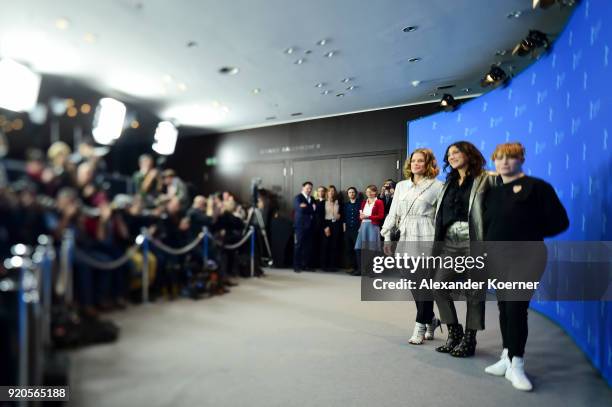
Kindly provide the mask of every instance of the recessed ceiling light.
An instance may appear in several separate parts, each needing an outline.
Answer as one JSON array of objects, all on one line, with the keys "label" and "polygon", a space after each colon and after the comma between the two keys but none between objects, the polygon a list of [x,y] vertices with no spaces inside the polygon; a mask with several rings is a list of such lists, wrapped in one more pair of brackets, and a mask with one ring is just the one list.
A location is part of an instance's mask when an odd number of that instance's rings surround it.
[{"label": "recessed ceiling light", "polygon": [[253,94],[259,94],[261,91],[261,89],[259,88],[254,88],[252,91]]},{"label": "recessed ceiling light", "polygon": [[469,93],[471,89],[469,88],[464,88],[461,90],[465,93]]},{"label": "recessed ceiling light", "polygon": [[229,75],[234,75],[238,73],[239,71],[239,69],[235,67],[227,66],[225,66],[221,68],[220,67],[219,72],[220,74]]},{"label": "recessed ceiling light", "polygon": [[347,83],[349,82],[353,79],[349,77],[347,77],[341,80],[343,81],[340,82]]},{"label": "recessed ceiling light", "polygon": [[417,30],[418,28],[418,26],[410,26],[406,27],[401,31],[406,32],[413,32]]},{"label": "recessed ceiling light", "polygon": [[140,124],[138,121],[139,120],[132,120],[131,124],[130,122],[130,127],[134,129],[135,129],[139,128]]},{"label": "recessed ceiling light", "polygon": [[321,88],[324,86],[324,83],[318,83],[315,85],[316,86],[314,87]]},{"label": "recessed ceiling light", "polygon": [[183,92],[187,90],[187,87],[185,83],[179,83],[177,86],[178,89]]},{"label": "recessed ceiling light", "polygon": [[299,116],[303,114],[300,112],[296,112],[298,113],[292,113],[291,116]]},{"label": "recessed ceiling light", "polygon": [[288,47],[290,48],[285,49],[284,53],[289,54],[289,55],[293,53],[296,50],[292,47]]},{"label": "recessed ceiling light", "polygon": [[70,106],[66,111],[67,116],[70,117],[76,117],[78,111],[75,106]]},{"label": "recessed ceiling light", "polygon": [[514,11],[513,11],[509,13],[508,13],[506,17],[510,19],[511,18],[520,18],[522,14],[522,11],[518,10]]},{"label": "recessed ceiling light", "polygon": [[346,88],[347,91],[351,91],[355,89],[357,87],[353,85],[350,86]]},{"label": "recessed ceiling light", "polygon": [[411,58],[407,61],[412,62],[416,62],[421,61],[421,58],[419,57],[415,57]]},{"label": "recessed ceiling light", "polygon": [[327,44],[328,42],[328,40],[327,39],[323,39],[319,41],[316,44],[319,46],[323,46]]},{"label": "recessed ceiling light", "polygon": [[86,33],[83,38],[85,42],[90,43],[95,43],[97,38],[95,34],[91,33]]},{"label": "recessed ceiling light", "polygon": [[195,47],[199,44],[195,41],[189,41],[186,43],[186,47],[190,48]]},{"label": "recessed ceiling light", "polygon": [[320,93],[323,95],[327,95],[332,91],[328,90],[325,90]]},{"label": "recessed ceiling light", "polygon": [[438,94],[435,92],[431,93],[428,95],[431,97],[436,97]]},{"label": "recessed ceiling light", "polygon": [[305,50],[304,53],[307,54],[311,54],[312,52],[312,50]]},{"label": "recessed ceiling light", "polygon": [[411,82],[411,85],[414,87],[416,87],[420,85],[421,83],[421,81],[417,80],[415,80]]},{"label": "recessed ceiling light", "polygon": [[506,50],[497,50],[495,54],[497,56],[502,56],[506,55],[508,51]]},{"label": "recessed ceiling light", "polygon": [[324,56],[328,58],[331,58],[335,56],[338,52],[339,51],[330,51],[324,54]]},{"label": "recessed ceiling light", "polygon": [[59,18],[55,21],[55,25],[57,29],[61,30],[65,30],[69,27],[70,23],[70,21],[66,18]]},{"label": "recessed ceiling light", "polygon": [[91,112],[91,106],[88,104],[83,104],[80,109],[81,113],[86,114],[87,114]]},{"label": "recessed ceiling light", "polygon": [[268,116],[270,117],[266,117],[265,120],[272,120],[276,119],[276,116]]},{"label": "recessed ceiling light", "polygon": [[301,58],[297,60],[294,63],[298,65],[299,65],[303,64],[306,60],[305,58]]},{"label": "recessed ceiling light", "polygon": [[441,90],[453,88],[457,85],[452,84],[448,84],[450,85],[445,85],[439,86],[438,85],[437,90]]},{"label": "recessed ceiling light", "polygon": [[340,93],[335,95],[338,97],[343,97],[346,95],[344,93]]}]

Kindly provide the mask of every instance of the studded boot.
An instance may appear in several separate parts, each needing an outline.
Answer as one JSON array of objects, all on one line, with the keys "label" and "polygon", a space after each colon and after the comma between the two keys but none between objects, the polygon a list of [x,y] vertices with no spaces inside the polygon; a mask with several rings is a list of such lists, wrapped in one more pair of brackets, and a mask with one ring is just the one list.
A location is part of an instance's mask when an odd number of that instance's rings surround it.
[{"label": "studded boot", "polygon": [[450,352],[451,356],[456,357],[469,357],[474,355],[476,346],[476,335],[477,331],[472,329],[466,329],[465,334],[460,344],[456,347]]},{"label": "studded boot", "polygon": [[454,348],[460,344],[462,340],[464,335],[463,328],[461,324],[448,324],[448,337],[445,345],[440,346],[435,349],[437,352],[444,353],[450,353]]}]

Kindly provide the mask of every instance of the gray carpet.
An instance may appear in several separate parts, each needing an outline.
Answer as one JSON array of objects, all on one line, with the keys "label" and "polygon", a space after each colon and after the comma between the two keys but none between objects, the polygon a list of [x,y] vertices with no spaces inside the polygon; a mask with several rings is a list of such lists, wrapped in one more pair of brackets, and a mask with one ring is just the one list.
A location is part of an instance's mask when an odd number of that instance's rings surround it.
[{"label": "gray carpet", "polygon": [[[414,304],[407,302],[360,302],[360,279],[339,273],[295,273],[285,270],[269,270],[267,278],[244,280],[228,295],[199,301],[183,300],[133,307],[109,316],[121,326],[121,338],[117,343],[78,350],[71,354],[71,405],[76,406],[343,406],[514,406],[585,406],[594,407],[612,405],[612,391],[562,330],[541,315],[530,312],[530,333],[526,357],[526,368],[534,383],[535,391],[528,394],[514,390],[507,380],[484,374],[483,369],[498,358],[500,343],[496,303],[487,303],[487,330],[479,334],[477,356],[464,360],[437,353],[433,348],[443,342],[444,334],[421,346],[407,345],[415,314]],[[459,304],[458,311],[463,315],[464,308]]]}]

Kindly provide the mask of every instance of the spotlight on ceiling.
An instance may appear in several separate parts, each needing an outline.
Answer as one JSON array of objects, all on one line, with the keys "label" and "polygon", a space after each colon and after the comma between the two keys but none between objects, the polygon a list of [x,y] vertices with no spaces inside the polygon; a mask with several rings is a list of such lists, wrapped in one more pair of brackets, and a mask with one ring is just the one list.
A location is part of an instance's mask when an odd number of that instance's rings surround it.
[{"label": "spotlight on ceiling", "polygon": [[440,107],[447,111],[451,111],[454,110],[457,104],[454,98],[451,94],[444,94],[442,97],[440,104]]},{"label": "spotlight on ceiling", "polygon": [[533,9],[540,8],[544,9],[548,8],[553,5],[556,1],[557,0],[533,0],[532,6],[533,4]]},{"label": "spotlight on ceiling", "polygon": [[484,87],[496,86],[506,81],[508,77],[504,70],[499,67],[495,65],[492,65],[490,71],[486,75],[481,81],[481,86]]},{"label": "spotlight on ceiling", "polygon": [[121,135],[126,114],[126,106],[121,102],[111,98],[103,98],[100,101],[95,113],[94,122],[92,133],[94,139],[98,144],[107,145],[113,144]]},{"label": "spotlight on ceiling", "polygon": [[554,3],[558,3],[560,7],[561,8],[568,7],[572,7],[576,5],[580,0],[533,0],[533,9],[540,8],[544,9],[548,8],[554,4]]},{"label": "spotlight on ceiling", "polygon": [[2,59],[0,62],[0,107],[9,110],[17,112],[28,111],[34,108],[37,102],[41,81],[41,76],[34,72],[24,65],[10,59]]},{"label": "spotlight on ceiling", "polygon": [[156,152],[161,155],[170,155],[174,153],[178,135],[178,131],[174,125],[169,121],[163,121],[158,124],[155,132],[154,139],[155,140],[151,148]]},{"label": "spotlight on ceiling", "polygon": [[537,30],[530,30],[527,37],[515,46],[512,52],[513,55],[516,55],[521,57],[525,56],[530,55],[534,56],[536,49],[540,48],[544,48],[546,51],[550,46],[550,42],[547,35]]}]

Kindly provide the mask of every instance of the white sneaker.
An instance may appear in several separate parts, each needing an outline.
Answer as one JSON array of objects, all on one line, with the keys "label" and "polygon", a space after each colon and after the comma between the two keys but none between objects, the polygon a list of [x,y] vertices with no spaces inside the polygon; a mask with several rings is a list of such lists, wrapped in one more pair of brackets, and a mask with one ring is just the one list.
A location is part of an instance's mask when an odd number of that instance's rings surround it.
[{"label": "white sneaker", "polygon": [[526,375],[524,369],[524,358],[514,356],[511,362],[511,366],[507,370],[505,374],[506,379],[512,382],[513,387],[519,390],[526,391],[531,391],[533,387],[530,381]]},{"label": "white sneaker", "polygon": [[442,331],[441,322],[439,319],[434,316],[432,320],[431,324],[426,324],[426,327],[425,340],[432,340],[434,339],[434,335],[436,328],[440,327],[441,332]]},{"label": "white sneaker", "polygon": [[499,360],[495,363],[485,368],[485,372],[492,375],[497,376],[504,376],[511,365],[511,363],[508,357],[508,349],[504,348],[502,352]]},{"label": "white sneaker", "polygon": [[423,344],[426,330],[426,325],[421,323],[416,322],[415,325],[412,337],[409,339],[409,343],[412,344],[418,345]]}]

